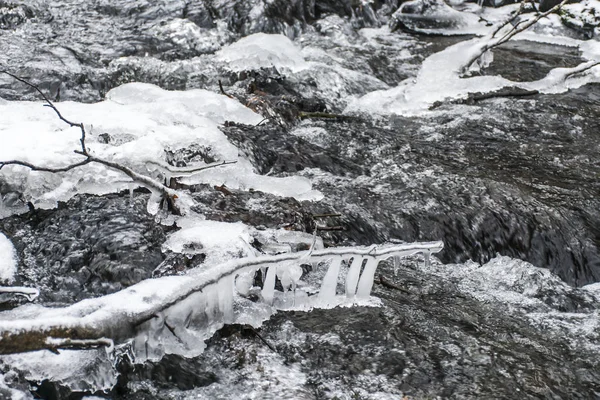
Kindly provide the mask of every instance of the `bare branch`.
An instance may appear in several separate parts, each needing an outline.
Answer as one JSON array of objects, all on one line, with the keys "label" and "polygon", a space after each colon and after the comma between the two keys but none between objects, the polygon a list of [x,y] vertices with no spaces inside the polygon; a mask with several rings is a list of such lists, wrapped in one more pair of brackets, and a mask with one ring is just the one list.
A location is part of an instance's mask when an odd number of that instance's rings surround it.
[{"label": "bare branch", "polygon": [[[136,182],[140,183],[150,189],[154,189],[171,198],[177,198],[177,192],[145,175],[136,172],[130,168],[118,163],[103,159],[90,154],[86,154],[88,158],[89,162],[95,162],[106,166],[113,169],[118,170],[124,173]],[[84,155],[83,152],[75,151],[76,153]]]},{"label": "bare branch", "polygon": [[[75,150],[75,153],[86,157],[83,161],[62,167],[54,168],[38,166],[28,162],[19,160],[0,161],[0,170],[7,165],[17,165],[29,168],[34,171],[57,173],[67,171],[93,162],[101,164],[124,173],[134,181],[139,183],[148,188],[156,190],[162,193],[168,205],[178,211],[174,205],[174,200],[178,197],[176,191],[156,181],[149,177],[139,173],[124,165],[95,156],[89,153],[86,147],[86,131],[83,123],[75,123],[65,118],[50,99],[35,85],[16,75],[4,70],[0,70],[0,73],[3,73],[32,88],[39,93],[46,103],[45,105],[53,109],[60,119],[72,127],[79,127],[81,132],[81,150]],[[223,162],[211,164],[193,170],[189,169],[183,171],[187,173],[195,172],[227,164],[235,163],[237,161],[223,161]]]},{"label": "bare branch", "polygon": [[39,295],[39,290],[35,288],[25,287],[0,287],[0,294],[16,295],[26,297],[28,301],[32,301],[36,299]]},{"label": "bare branch", "polygon": [[42,167],[23,161],[16,160],[6,161],[0,161],[0,170],[7,165],[17,165],[26,167],[34,171],[47,172],[56,173],[69,171],[70,170],[90,163],[92,161],[88,158],[80,162],[68,165],[68,166],[56,168]]},{"label": "bare branch", "polygon": [[223,87],[221,80],[218,80],[218,83],[221,94],[233,99],[233,96],[226,93]]}]

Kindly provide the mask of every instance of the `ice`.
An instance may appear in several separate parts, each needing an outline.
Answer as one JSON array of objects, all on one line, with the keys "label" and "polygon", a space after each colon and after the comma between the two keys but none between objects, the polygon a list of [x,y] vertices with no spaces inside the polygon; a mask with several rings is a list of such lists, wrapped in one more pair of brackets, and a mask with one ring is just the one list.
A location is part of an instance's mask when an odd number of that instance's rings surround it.
[{"label": "ice", "polygon": [[319,300],[321,304],[326,306],[333,303],[336,295],[337,284],[340,268],[342,261],[342,257],[336,257],[331,260],[330,265],[324,278],[319,293]]},{"label": "ice", "polygon": [[280,73],[291,72],[297,72],[308,67],[300,51],[289,38],[280,34],[273,34],[257,33],[245,37],[217,52],[217,60],[223,62],[227,63],[227,67],[234,71],[256,70],[258,69],[275,67]]},{"label": "ice", "polygon": [[[335,294],[341,263],[354,258],[353,264],[360,266],[360,260],[367,258],[367,264],[358,285],[358,295],[365,300],[369,298],[375,270],[379,262],[392,256],[404,256],[429,250],[436,253],[442,249],[441,242],[373,246],[366,248],[333,248],[231,260],[221,264],[192,269],[185,275],[148,279],[114,294],[92,299],[87,299],[67,307],[49,308],[38,305],[27,306],[0,313],[0,334],[3,338],[0,346],[7,346],[11,340],[19,340],[37,332],[54,331],[55,340],[62,340],[61,332],[68,332],[68,338],[77,339],[71,332],[93,332],[96,336],[114,340],[118,346],[127,346],[127,341],[134,336],[131,350],[138,364],[147,360],[158,360],[166,354],[177,354],[191,358],[203,352],[208,339],[226,323],[241,323],[258,326],[278,309],[306,309],[356,304],[356,300]],[[81,352],[60,352],[68,355],[72,353],[89,355],[72,362],[68,356],[52,359],[52,354],[46,351],[2,357],[7,364],[29,371],[33,380],[42,380],[48,376],[69,386],[91,391],[109,389],[116,381],[116,372],[105,348]],[[234,277],[239,276],[253,276],[256,271],[263,268],[267,270],[262,290],[262,301],[253,302],[234,293]],[[327,272],[315,271],[314,275],[321,280],[315,288],[300,280],[301,264],[316,263],[323,269],[331,259]],[[297,288],[285,293],[275,289],[276,275],[283,276],[287,275],[285,283]],[[89,379],[80,375],[91,368],[100,372]],[[323,294],[308,297],[307,293],[317,293],[320,286]],[[250,291],[256,293],[261,289],[254,286]]]},{"label": "ice", "polygon": [[14,281],[17,270],[17,265],[16,252],[12,243],[4,234],[0,232],[0,284],[10,284]]},{"label": "ice", "polygon": [[354,297],[359,279],[362,264],[363,264],[363,257],[354,257],[350,266],[346,279],[346,296],[350,298]]},{"label": "ice", "polygon": [[48,379],[81,392],[93,392],[111,389],[116,384],[117,373],[104,348],[90,350],[62,350],[59,355],[48,351],[41,351],[4,356],[0,357],[0,361],[9,365],[14,369],[23,371],[25,379],[35,382],[39,382]]},{"label": "ice", "polygon": [[181,229],[171,235],[163,245],[164,249],[179,253],[189,253],[194,254],[203,253],[207,255],[206,263],[211,264],[217,264],[233,258],[237,258],[241,256],[250,256],[254,255],[248,245],[253,239],[251,235],[252,228],[240,222],[236,223],[228,223],[216,221],[205,220],[185,221],[180,221]]},{"label": "ice", "polygon": [[218,299],[219,309],[223,316],[223,323],[231,323],[234,321],[233,308],[233,276],[228,276],[221,279],[218,284]]},{"label": "ice", "polygon": [[374,281],[374,276],[378,261],[375,257],[366,257],[367,262],[361,275],[358,284],[357,292],[356,294],[358,298],[367,298],[370,294]]},{"label": "ice", "polygon": [[236,290],[240,295],[245,297],[249,295],[251,289],[254,281],[254,277],[255,271],[246,272],[238,275],[235,281],[235,286]]}]

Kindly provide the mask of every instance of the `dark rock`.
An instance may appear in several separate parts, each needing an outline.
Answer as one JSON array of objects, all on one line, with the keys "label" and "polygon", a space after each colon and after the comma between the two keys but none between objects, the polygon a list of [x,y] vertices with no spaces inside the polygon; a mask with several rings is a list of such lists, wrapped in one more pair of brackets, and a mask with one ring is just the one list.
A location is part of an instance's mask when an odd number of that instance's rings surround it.
[{"label": "dark rock", "polygon": [[29,213],[0,220],[0,229],[15,245],[19,261],[17,284],[39,288],[41,302],[64,302],[69,303],[89,297],[94,297],[116,291],[150,277],[152,272],[163,260],[161,246],[165,239],[165,228],[155,223],[153,217],[146,213],[148,194],[136,193],[131,200],[127,195],[89,196],[78,196],[54,210],[36,210]]}]

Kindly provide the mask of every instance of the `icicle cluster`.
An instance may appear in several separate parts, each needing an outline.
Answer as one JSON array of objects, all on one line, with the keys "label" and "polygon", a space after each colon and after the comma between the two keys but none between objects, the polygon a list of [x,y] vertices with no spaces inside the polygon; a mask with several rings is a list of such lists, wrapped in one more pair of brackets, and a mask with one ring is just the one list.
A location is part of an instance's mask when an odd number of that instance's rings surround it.
[{"label": "icicle cluster", "polygon": [[[245,265],[223,276],[156,315],[138,327],[134,345],[134,353],[138,362],[161,359],[164,354],[179,354],[190,357],[202,353],[205,347],[205,341],[224,325],[234,323],[258,326],[277,310],[294,309],[329,308],[370,298],[376,270],[381,261],[392,258],[397,266],[400,257],[421,252],[428,263],[430,253],[441,251],[441,242],[371,247],[367,249],[353,248],[323,250],[289,260],[278,260],[276,256],[250,266]],[[311,265],[310,279],[303,280],[303,265]],[[254,279],[259,270],[262,282]]]}]

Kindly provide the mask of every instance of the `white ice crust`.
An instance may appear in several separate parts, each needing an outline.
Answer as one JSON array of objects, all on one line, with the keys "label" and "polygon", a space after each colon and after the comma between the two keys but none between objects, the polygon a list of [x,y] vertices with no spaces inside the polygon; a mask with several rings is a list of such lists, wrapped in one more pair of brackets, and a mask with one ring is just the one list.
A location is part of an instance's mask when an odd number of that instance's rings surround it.
[{"label": "white ice crust", "polygon": [[[397,87],[387,90],[380,90],[371,92],[349,104],[344,113],[368,113],[378,115],[394,114],[399,115],[418,115],[427,111],[430,106],[439,101],[464,98],[470,93],[480,92],[486,93],[506,87],[516,87],[528,90],[536,90],[542,93],[558,93],[582,86],[590,82],[600,82],[600,65],[580,75],[568,76],[576,68],[554,68],[545,78],[532,82],[514,82],[499,76],[481,76],[461,77],[461,71],[466,60],[475,55],[487,44],[495,40],[491,35],[493,26],[475,32],[484,36],[460,42],[430,56],[424,60],[416,78],[403,81]],[[594,40],[586,41],[552,35],[560,25],[560,21],[549,18],[541,34],[534,29],[519,34],[512,40],[526,40],[578,48],[581,52],[581,56],[589,61],[580,64],[582,68],[600,60],[600,43]],[[492,59],[494,50],[490,50],[479,60],[479,64],[488,64]],[[473,68],[478,68],[477,62]]]},{"label": "white ice crust", "polygon": [[5,284],[11,284],[14,280],[15,275],[17,271],[17,266],[16,253],[14,247],[12,243],[4,234],[0,232],[0,285]]},{"label": "white ice crust", "polygon": [[[151,84],[129,83],[111,90],[103,102],[92,104],[65,102],[59,104],[60,111],[67,118],[75,122],[83,121],[88,132],[87,145],[92,154],[127,166],[142,174],[153,176],[160,181],[167,177],[158,175],[151,162],[165,162],[165,150],[175,151],[197,145],[204,147],[219,161],[238,161],[234,164],[207,170],[181,180],[187,184],[207,183],[213,185],[225,185],[230,188],[253,189],[283,196],[292,196],[302,200],[322,198],[319,192],[313,191],[309,179],[294,176],[281,178],[258,175],[251,164],[218,128],[226,121],[257,125],[263,118],[235,100],[206,90],[168,91]],[[80,130],[75,127],[70,127],[58,118],[52,110],[42,106],[42,102],[8,102],[0,104],[0,160],[21,160],[45,167],[60,167],[82,160],[83,156],[73,153],[79,148]],[[78,193],[101,194],[131,188],[131,180],[122,173],[97,164],[90,164],[62,173],[33,172],[21,166],[6,166],[3,171],[8,183],[22,190],[26,198],[39,208],[52,208],[59,201],[65,201]],[[200,160],[193,164],[201,167],[205,163]]]}]

